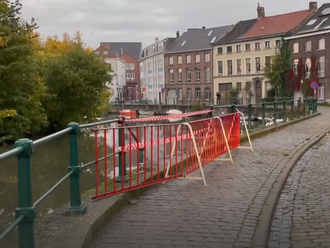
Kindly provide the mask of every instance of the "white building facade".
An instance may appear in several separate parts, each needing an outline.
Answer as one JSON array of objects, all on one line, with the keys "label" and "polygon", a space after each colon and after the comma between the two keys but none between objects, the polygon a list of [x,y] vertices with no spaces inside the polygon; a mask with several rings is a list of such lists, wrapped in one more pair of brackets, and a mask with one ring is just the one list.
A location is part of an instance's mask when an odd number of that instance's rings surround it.
[{"label": "white building facade", "polygon": [[126,64],[124,60],[118,57],[116,58],[105,58],[105,62],[109,64],[111,64],[112,72],[112,80],[109,86],[112,90],[112,93],[110,97],[110,102],[115,102],[117,98],[117,100],[122,100],[123,98],[124,91],[124,87],[126,83]]},{"label": "white building facade", "polygon": [[161,102],[165,102],[165,84],[164,61],[164,53],[167,47],[173,42],[173,38],[166,38],[162,40],[156,38],[154,43],[150,45],[143,49],[143,52],[139,62],[140,64],[140,70],[141,90],[143,99],[158,103]]}]

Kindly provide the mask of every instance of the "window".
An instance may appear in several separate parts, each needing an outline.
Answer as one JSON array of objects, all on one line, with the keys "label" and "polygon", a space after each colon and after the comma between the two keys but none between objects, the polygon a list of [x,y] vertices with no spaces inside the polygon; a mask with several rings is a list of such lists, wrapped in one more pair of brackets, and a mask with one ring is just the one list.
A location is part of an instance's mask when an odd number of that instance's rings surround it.
[{"label": "window", "polygon": [[169,76],[170,80],[170,83],[173,83],[174,79],[174,71],[175,70],[171,69],[169,71],[170,76],[169,74],[170,78]]},{"label": "window", "polygon": [[245,51],[251,51],[251,47],[250,44],[245,44]]},{"label": "window", "polygon": [[250,58],[246,58],[246,73],[249,74],[251,73],[251,59]]},{"label": "window", "polygon": [[130,63],[129,66],[129,70],[134,70],[135,68],[135,64],[134,63]]},{"label": "window", "polygon": [[255,50],[260,50],[260,43],[258,42],[256,43],[255,44]]},{"label": "window", "polygon": [[126,73],[126,80],[129,80],[130,78],[130,73]]},{"label": "window", "polygon": [[241,52],[241,45],[236,45],[236,52]]},{"label": "window", "polygon": [[93,52],[97,55],[99,55],[99,51],[97,51]]},{"label": "window", "polygon": [[207,36],[211,36],[211,35],[213,32],[213,30],[210,30]]},{"label": "window", "polygon": [[237,59],[236,61],[237,69],[237,74],[241,74],[241,69],[242,71],[241,65],[242,67],[241,63],[241,59]]},{"label": "window", "polygon": [[201,98],[201,92],[200,88],[196,88],[196,100],[200,100]]},{"label": "window", "polygon": [[186,61],[187,63],[191,63],[191,55],[187,55],[186,57]]},{"label": "window", "polygon": [[217,50],[218,55],[219,54],[223,54],[223,48],[222,47],[218,47]]},{"label": "window", "polygon": [[320,77],[324,77],[325,75],[325,58],[326,57],[322,56],[318,58],[318,76]]},{"label": "window", "polygon": [[179,87],[177,94],[178,92],[178,100],[182,100],[183,98],[183,90],[180,88]]},{"label": "window", "polygon": [[299,42],[298,44],[297,42],[293,44],[293,53],[299,53]]},{"label": "window", "polygon": [[182,69],[180,69],[182,68],[178,69],[177,73],[178,71],[178,82],[181,83],[182,83]]},{"label": "window", "polygon": [[266,41],[265,44],[265,49],[270,49],[271,48],[270,43],[270,41]]},{"label": "window", "polygon": [[276,48],[280,48],[281,46],[281,40],[276,40],[275,43]]},{"label": "window", "polygon": [[207,88],[205,90],[205,100],[210,100],[211,98],[211,89]]},{"label": "window", "polygon": [[297,59],[295,59],[293,63],[293,69],[296,76],[298,73],[298,64],[299,60]]},{"label": "window", "polygon": [[239,94],[241,93],[242,89],[242,83],[241,82],[237,82],[236,84],[236,88]]},{"label": "window", "polygon": [[210,67],[206,67],[205,70],[205,83],[210,83],[210,78],[211,76],[210,71]]},{"label": "window", "polygon": [[227,46],[226,51],[227,49],[227,53],[232,53],[232,46]]},{"label": "window", "polygon": [[233,67],[232,60],[227,60],[227,75],[232,75],[233,73]]},{"label": "window", "polygon": [[183,46],[186,44],[187,40],[184,40],[182,44],[180,45]]},{"label": "window", "polygon": [[108,51],[104,51],[103,54],[104,55],[108,55]]},{"label": "window", "polygon": [[169,57],[169,64],[172,65],[173,65],[173,57]]},{"label": "window", "polygon": [[134,80],[135,78],[135,73],[131,73],[131,80]]},{"label": "window", "polygon": [[223,61],[218,61],[218,75],[223,75]]},{"label": "window", "polygon": [[190,83],[191,81],[191,69],[189,68],[187,68],[187,83]]},{"label": "window", "polygon": [[208,53],[207,52],[204,56],[204,61],[206,62],[210,62],[210,54]]},{"label": "window", "polygon": [[246,88],[248,91],[251,90],[251,82],[246,82]]},{"label": "window", "polygon": [[195,73],[196,71],[196,81],[199,81],[200,83],[201,77],[201,73],[200,68],[196,68]]},{"label": "window", "polygon": [[216,35],[215,38],[214,36],[210,43],[214,43],[216,41],[217,37]]},{"label": "window", "polygon": [[318,45],[317,49],[320,50],[324,50],[325,48],[325,39],[323,38],[318,40]]},{"label": "window", "polygon": [[265,59],[265,66],[269,66],[271,63],[271,56],[266,56]]},{"label": "window", "polygon": [[195,57],[195,61],[196,63],[200,63],[200,54],[196,54]]},{"label": "window", "polygon": [[305,42],[305,44],[304,51],[307,52],[307,51],[311,51],[311,41],[309,41]]},{"label": "window", "polygon": [[318,99],[321,100],[325,100],[324,95],[324,86],[320,87],[318,89]]},{"label": "window", "polygon": [[178,56],[177,58],[177,62],[178,64],[182,64],[182,56]]},{"label": "window", "polygon": [[260,57],[256,57],[255,59],[255,63],[256,73],[260,73],[261,69],[260,62]]},{"label": "window", "polygon": [[308,78],[310,77],[311,69],[311,59],[307,58],[306,57],[305,64],[305,77]]},{"label": "window", "polygon": [[186,99],[188,100],[192,100],[191,95],[192,97],[192,94],[191,89],[187,89]]}]

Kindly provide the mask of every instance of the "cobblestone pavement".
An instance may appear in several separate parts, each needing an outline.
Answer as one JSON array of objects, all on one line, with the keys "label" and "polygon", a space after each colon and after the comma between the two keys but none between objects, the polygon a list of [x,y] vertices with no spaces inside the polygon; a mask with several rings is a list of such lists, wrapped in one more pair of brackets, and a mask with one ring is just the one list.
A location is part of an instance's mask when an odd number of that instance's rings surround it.
[{"label": "cobblestone pavement", "polygon": [[269,248],[301,248],[306,247],[310,248],[317,247],[330,247],[330,182],[329,178],[330,166],[329,167],[330,136],[326,137],[307,152],[303,156],[291,172],[278,203],[274,214],[269,241]]},{"label": "cobblestone pavement", "polygon": [[322,108],[322,115],[286,128],[253,141],[255,153],[245,149],[232,151],[235,167],[226,162],[210,164],[204,168],[208,187],[204,187],[201,181],[175,180],[153,188],[140,198],[136,205],[129,205],[113,218],[94,241],[90,248],[113,248],[122,247],[126,248],[135,247],[147,248],[180,247],[202,247],[231,248],[236,247],[247,248],[252,247],[251,243],[261,209],[270,189],[284,166],[290,158],[297,150],[299,145],[307,142],[310,137],[324,129],[329,127],[328,120],[330,116],[330,108]]}]

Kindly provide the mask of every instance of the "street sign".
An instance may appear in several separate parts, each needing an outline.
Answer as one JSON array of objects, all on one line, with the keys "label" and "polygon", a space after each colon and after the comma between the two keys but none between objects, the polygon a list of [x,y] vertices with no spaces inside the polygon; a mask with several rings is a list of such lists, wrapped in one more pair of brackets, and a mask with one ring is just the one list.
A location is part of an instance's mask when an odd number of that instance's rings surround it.
[{"label": "street sign", "polygon": [[319,88],[319,86],[318,82],[314,81],[310,83],[310,88],[314,90],[315,90]]},{"label": "street sign", "polygon": [[142,89],[142,92],[146,92],[146,88],[144,86]]}]

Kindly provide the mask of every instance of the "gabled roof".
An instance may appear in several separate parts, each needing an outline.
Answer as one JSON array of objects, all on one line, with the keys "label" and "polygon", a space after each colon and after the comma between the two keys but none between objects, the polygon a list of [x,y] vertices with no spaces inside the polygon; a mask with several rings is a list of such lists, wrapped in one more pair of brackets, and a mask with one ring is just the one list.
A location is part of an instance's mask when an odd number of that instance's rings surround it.
[{"label": "gabled roof", "polygon": [[106,51],[109,53],[105,54],[98,54],[99,57],[108,58],[117,58],[117,56],[109,51],[108,47],[105,45],[104,44],[100,45],[96,50],[95,48],[94,52],[97,51],[101,50],[102,51]]},{"label": "gabled roof", "polygon": [[120,55],[124,53],[125,53],[137,60],[139,59],[142,51],[142,43],[140,42],[101,42],[100,45],[106,45],[109,49],[110,52],[114,54],[118,54]]},{"label": "gabled roof", "polygon": [[171,44],[165,52],[166,53],[172,53],[203,50],[211,49],[212,47],[211,43],[222,37],[229,29],[233,25],[226,25],[228,26],[217,27],[205,29],[203,28],[193,29],[189,29],[185,32]]},{"label": "gabled roof", "polygon": [[298,35],[296,34],[311,33],[320,31],[329,30],[330,28],[330,3],[326,3],[321,6],[299,29],[293,34]]},{"label": "gabled roof", "polygon": [[258,20],[256,17],[255,19],[245,20],[242,21],[242,20],[235,24],[233,28],[222,38],[217,41],[218,42],[214,43],[215,45],[220,44],[224,44],[234,42],[241,36],[245,34],[256,22]]},{"label": "gabled roof", "polygon": [[308,10],[301,10],[303,11],[298,11],[279,15],[262,17],[243,35],[238,39],[247,39],[260,37],[264,36],[268,36],[284,34],[296,28],[304,22],[312,13]]}]

